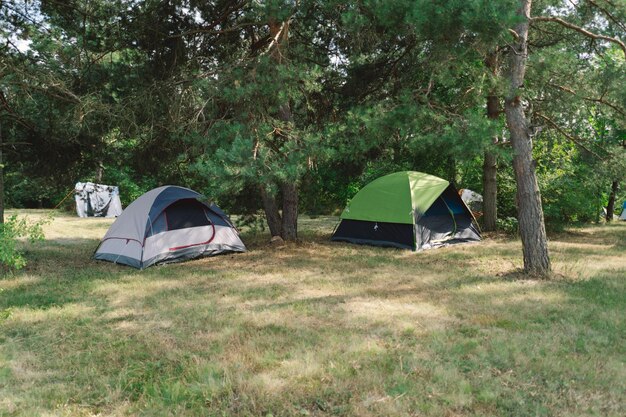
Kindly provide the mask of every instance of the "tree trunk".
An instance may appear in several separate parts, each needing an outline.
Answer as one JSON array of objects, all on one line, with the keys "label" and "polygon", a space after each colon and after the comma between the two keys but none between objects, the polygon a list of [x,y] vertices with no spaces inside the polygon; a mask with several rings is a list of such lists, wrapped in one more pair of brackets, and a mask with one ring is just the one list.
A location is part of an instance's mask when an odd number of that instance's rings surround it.
[{"label": "tree trunk", "polygon": [[[483,172],[483,230],[488,231],[496,231],[497,227],[497,157],[495,153],[486,150],[484,155]],[[493,89],[487,97],[487,117],[491,120],[498,120],[500,113],[500,109],[499,98]],[[485,63],[495,77],[499,75],[498,52],[493,52],[488,54]],[[496,135],[493,139],[494,144],[498,142],[498,138]]]},{"label": "tree trunk", "polygon": [[285,241],[293,241],[297,240],[297,229],[298,207],[298,189],[296,184],[292,182],[284,183],[281,188],[283,200],[282,223],[282,236]]},{"label": "tree trunk", "polygon": [[457,187],[456,176],[457,172],[456,161],[453,156],[449,156],[448,159],[447,170],[448,172],[447,176],[450,183],[452,185],[456,188]]},{"label": "tree trunk", "polygon": [[606,213],[606,220],[607,222],[611,222],[613,220],[615,204],[616,195],[619,187],[619,182],[617,181],[613,181],[612,184],[611,188],[611,192],[609,196]]},{"label": "tree trunk", "polygon": [[520,6],[518,12],[524,20],[515,26],[517,37],[509,52],[510,60],[509,89],[505,101],[505,110],[507,125],[510,132],[513,151],[513,166],[517,188],[518,217],[520,232],[523,248],[524,268],[525,272],[534,275],[545,277],[549,276],[551,269],[540,192],[535,171],[535,162],[532,158],[532,141],[528,124],[518,90],[523,87],[527,56],[527,41],[529,25],[529,19],[532,0],[519,0]]},{"label": "tree trunk", "polygon": [[[297,180],[295,177],[293,181],[281,183],[282,199],[282,231],[281,236],[286,241],[293,241],[297,240],[298,191]],[[277,66],[283,65],[284,58],[286,54],[286,48],[288,39],[289,21],[284,21],[279,24],[276,20],[272,18],[269,23],[270,36],[274,43],[270,45],[270,55]],[[276,118],[289,125],[293,120],[293,115],[288,101],[281,104],[278,110]]]},{"label": "tree trunk", "polygon": [[104,165],[102,161],[103,160],[98,160],[97,163],[96,169],[95,182],[99,184],[101,184],[104,171]]},{"label": "tree trunk", "polygon": [[483,231],[496,231],[497,227],[496,221],[497,219],[497,156],[493,153],[487,151],[484,155],[483,172]]},{"label": "tree trunk", "polygon": [[279,211],[275,196],[269,193],[264,186],[260,186],[260,192],[262,199],[265,214],[269,229],[272,236],[282,236],[282,220]]}]

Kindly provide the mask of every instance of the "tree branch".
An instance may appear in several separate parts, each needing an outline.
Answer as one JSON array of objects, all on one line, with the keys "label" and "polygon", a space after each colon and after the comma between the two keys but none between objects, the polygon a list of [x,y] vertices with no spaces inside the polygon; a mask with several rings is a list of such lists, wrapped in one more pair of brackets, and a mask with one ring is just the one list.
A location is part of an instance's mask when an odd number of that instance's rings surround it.
[{"label": "tree branch", "polygon": [[244,28],[257,26],[261,26],[263,24],[260,22],[245,22],[223,29],[219,30],[206,28],[200,28],[191,30],[177,34],[168,36],[168,39],[178,38],[202,33],[205,34],[216,35],[228,33],[232,32],[237,31]]},{"label": "tree branch", "polygon": [[[605,8],[599,5],[596,1],[592,0],[585,0],[589,3],[594,6],[602,12],[612,21],[622,29],[626,31],[626,26],[625,24],[621,22],[614,16]],[[614,5],[611,6],[615,7]]]},{"label": "tree branch", "polygon": [[519,34],[514,30],[510,28],[509,27],[508,31],[515,39],[516,41],[519,40]]},{"label": "tree branch", "polygon": [[542,21],[549,22],[554,22],[558,23],[563,26],[578,32],[590,38],[595,39],[599,39],[607,41],[613,43],[617,45],[621,48],[626,58],[626,44],[618,38],[593,33],[583,28],[566,21],[560,18],[556,17],[550,17],[540,16],[531,18],[532,22]]},{"label": "tree branch", "polygon": [[[13,110],[9,104],[4,92],[0,90],[0,103],[1,107],[5,110],[7,115],[13,119],[19,124],[31,131],[35,131],[35,128],[27,121],[21,117]],[[7,145],[9,144],[4,144]]]},{"label": "tree branch", "polygon": [[586,97],[581,97],[572,89],[568,87],[555,84],[549,83],[550,86],[557,88],[557,89],[568,93],[581,98],[586,101],[598,103],[605,105],[610,108],[622,115],[626,116],[626,112],[615,105],[611,103],[606,101],[603,97],[598,98]]},{"label": "tree branch", "polygon": [[568,133],[562,128],[556,124],[553,120],[542,114],[537,112],[534,113],[534,114],[547,122],[551,126],[568,139],[597,158],[601,160],[606,160],[606,159],[590,149],[585,145],[583,144],[581,139],[574,136]]}]

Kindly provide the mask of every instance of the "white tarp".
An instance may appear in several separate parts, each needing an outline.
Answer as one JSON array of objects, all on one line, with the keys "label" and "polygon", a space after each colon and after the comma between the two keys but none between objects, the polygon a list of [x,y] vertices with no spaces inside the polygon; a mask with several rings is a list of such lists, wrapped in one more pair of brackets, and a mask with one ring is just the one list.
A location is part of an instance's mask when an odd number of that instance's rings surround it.
[{"label": "white tarp", "polygon": [[[607,216],[607,208],[605,207],[603,207],[600,214],[600,218],[604,220]],[[614,214],[613,215],[613,220],[619,220],[620,218],[618,215]]]},{"label": "white tarp", "polygon": [[626,200],[623,204],[623,209],[621,214],[619,218],[621,220],[625,220],[626,222]]},{"label": "white tarp", "polygon": [[119,190],[117,186],[102,185],[89,182],[84,183],[78,182],[75,187],[75,196],[77,215],[80,217],[118,217],[122,212],[122,207],[119,195]]},{"label": "white tarp", "polygon": [[483,196],[469,189],[462,189],[460,193],[461,198],[470,209],[474,212],[483,212]]}]

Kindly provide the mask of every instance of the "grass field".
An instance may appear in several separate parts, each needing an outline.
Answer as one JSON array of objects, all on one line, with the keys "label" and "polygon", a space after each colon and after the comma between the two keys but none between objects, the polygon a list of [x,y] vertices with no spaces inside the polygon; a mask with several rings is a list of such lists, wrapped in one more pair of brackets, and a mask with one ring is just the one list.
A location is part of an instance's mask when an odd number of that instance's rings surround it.
[{"label": "grass field", "polygon": [[[328,242],[335,218],[301,219],[302,244],[273,247],[266,244],[267,237],[243,233],[249,252],[156,267],[141,271],[89,259],[111,221],[100,219],[80,219],[59,214],[46,228],[46,242],[28,248],[29,265],[20,272],[0,278],[0,416],[107,416],[130,415],[153,416],[578,416],[625,416],[626,412],[626,223],[573,229],[551,237],[550,248],[556,275],[552,281],[527,280],[518,271],[521,265],[521,243],[503,238],[419,253]],[[23,211],[33,218],[45,216],[45,211]]]}]

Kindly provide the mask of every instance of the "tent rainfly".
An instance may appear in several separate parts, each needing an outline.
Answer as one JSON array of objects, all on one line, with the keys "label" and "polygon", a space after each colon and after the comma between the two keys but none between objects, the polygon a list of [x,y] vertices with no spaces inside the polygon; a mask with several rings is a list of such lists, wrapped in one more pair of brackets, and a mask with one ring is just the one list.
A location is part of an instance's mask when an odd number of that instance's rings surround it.
[{"label": "tent rainfly", "polygon": [[476,220],[453,186],[446,180],[423,173],[411,171],[404,171],[387,175],[374,180],[359,191],[348,204],[341,216],[341,220],[331,240],[362,244],[420,250],[457,243],[479,241],[481,237]]},{"label": "tent rainfly", "polygon": [[122,207],[119,195],[119,190],[117,186],[102,185],[89,182],[84,183],[78,182],[75,186],[75,196],[77,215],[80,217],[118,217],[122,212]]},{"label": "tent rainfly", "polygon": [[476,192],[469,189],[460,189],[459,192],[460,197],[467,206],[472,212],[477,219],[482,215],[483,207],[483,196]]},{"label": "tent rainfly", "polygon": [[622,212],[619,218],[621,220],[626,220],[626,201],[624,201],[623,204],[622,208]]},{"label": "tent rainfly", "polygon": [[177,262],[203,256],[211,256],[227,252],[242,252],[247,251],[237,231],[227,216],[217,205],[207,202],[203,196],[196,192],[186,188],[175,186],[163,186],[145,193],[128,206],[110,227],[94,254],[95,259],[128,265],[140,269],[156,264]]}]

